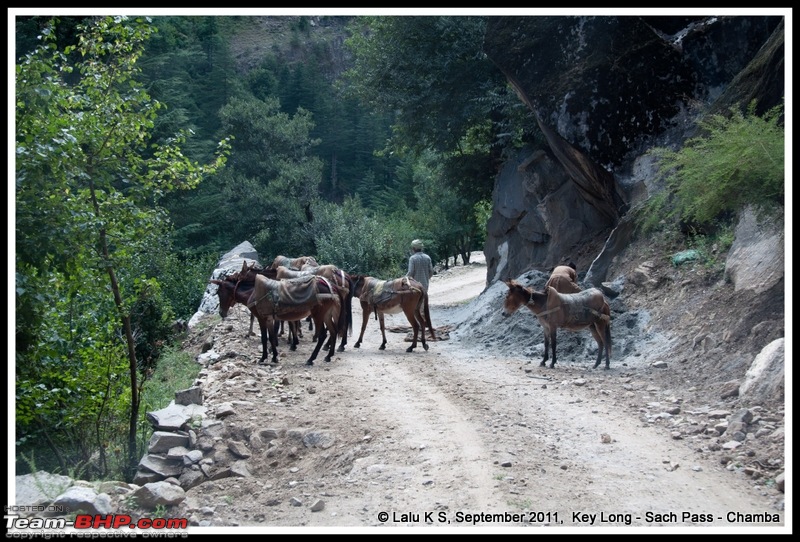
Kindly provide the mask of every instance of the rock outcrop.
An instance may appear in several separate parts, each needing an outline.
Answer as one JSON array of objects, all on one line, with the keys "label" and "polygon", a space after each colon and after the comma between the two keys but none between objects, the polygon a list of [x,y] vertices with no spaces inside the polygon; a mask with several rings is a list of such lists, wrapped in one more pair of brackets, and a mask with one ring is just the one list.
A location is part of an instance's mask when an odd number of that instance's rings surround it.
[{"label": "rock outcrop", "polygon": [[[653,164],[642,158],[650,147],[680,143],[693,134],[697,119],[702,113],[757,99],[761,112],[780,103],[784,90],[783,63],[783,17],[775,16],[683,17],[494,17],[489,19],[484,47],[488,56],[504,73],[541,128],[546,144],[540,149],[529,149],[508,163],[497,179],[485,248],[489,280],[512,278],[531,268],[546,269],[573,256],[585,241],[613,232],[630,207],[652,193]],[[630,228],[623,229],[608,248],[623,246]],[[603,282],[602,267],[593,272],[592,282]],[[607,267],[611,253],[599,262]]]}]

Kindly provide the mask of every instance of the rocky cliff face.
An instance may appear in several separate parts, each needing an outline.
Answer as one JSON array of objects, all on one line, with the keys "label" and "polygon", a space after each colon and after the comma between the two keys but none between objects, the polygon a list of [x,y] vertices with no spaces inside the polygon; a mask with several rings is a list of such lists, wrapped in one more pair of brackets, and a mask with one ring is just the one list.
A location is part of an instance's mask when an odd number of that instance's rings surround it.
[{"label": "rocky cliff face", "polygon": [[[490,281],[514,277],[531,268],[546,269],[560,262],[577,259],[582,244],[614,230],[634,203],[652,192],[652,165],[642,158],[649,147],[678,143],[691,135],[696,117],[712,108],[757,98],[761,111],[778,104],[783,96],[783,18],[778,16],[686,17],[501,17],[489,18],[484,50],[505,75],[537,121],[545,137],[547,148],[527,150],[507,165],[497,178],[485,249]],[[616,239],[614,246],[625,246]]]}]

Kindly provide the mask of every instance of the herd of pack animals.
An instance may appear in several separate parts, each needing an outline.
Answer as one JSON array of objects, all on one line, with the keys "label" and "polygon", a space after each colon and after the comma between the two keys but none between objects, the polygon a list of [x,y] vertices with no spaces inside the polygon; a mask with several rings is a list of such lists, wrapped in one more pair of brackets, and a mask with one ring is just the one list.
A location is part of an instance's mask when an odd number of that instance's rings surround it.
[{"label": "herd of pack animals", "polygon": [[[435,330],[431,321],[427,293],[419,282],[406,276],[390,280],[383,280],[365,275],[349,274],[333,265],[321,265],[311,256],[292,258],[278,255],[269,267],[264,268],[245,262],[241,270],[210,282],[218,286],[219,314],[224,319],[233,305],[238,302],[247,306],[251,313],[250,334],[253,327],[253,319],[258,321],[261,335],[262,353],[259,363],[265,363],[271,352],[271,363],[278,363],[278,339],[286,322],[288,346],[294,352],[302,335],[301,321],[307,319],[314,334],[315,346],[306,364],[311,366],[322,348],[326,350],[325,361],[330,362],[340,339],[338,351],[344,351],[348,336],[352,331],[352,298],[359,298],[363,316],[361,331],[354,348],[360,348],[369,318],[373,313],[379,322],[382,340],[379,350],[385,350],[387,342],[383,314],[404,313],[413,330],[412,343],[405,351],[412,352],[419,341],[427,352],[429,347],[425,335],[426,327],[432,340],[436,340]],[[552,352],[551,369],[556,364],[556,338],[558,328],[573,331],[589,329],[597,344],[598,350],[595,368],[600,365],[605,354],[605,370],[610,368],[611,337],[610,332],[610,306],[598,288],[580,289],[575,264],[556,266],[541,292],[512,280],[504,281],[508,288],[502,311],[503,316],[510,316],[523,306],[527,307],[537,319],[544,331],[544,356],[540,365],[544,367]]]}]

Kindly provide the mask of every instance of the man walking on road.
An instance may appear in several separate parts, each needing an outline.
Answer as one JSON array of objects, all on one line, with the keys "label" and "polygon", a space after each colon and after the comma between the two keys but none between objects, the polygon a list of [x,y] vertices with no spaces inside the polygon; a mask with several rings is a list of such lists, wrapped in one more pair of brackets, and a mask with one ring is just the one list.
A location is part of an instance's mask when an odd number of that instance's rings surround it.
[{"label": "man walking on road", "polygon": [[433,273],[433,267],[431,258],[427,254],[423,252],[424,248],[423,241],[416,239],[410,244],[413,252],[409,259],[408,270],[407,276],[416,280],[422,285],[425,292],[428,292],[429,283]]}]

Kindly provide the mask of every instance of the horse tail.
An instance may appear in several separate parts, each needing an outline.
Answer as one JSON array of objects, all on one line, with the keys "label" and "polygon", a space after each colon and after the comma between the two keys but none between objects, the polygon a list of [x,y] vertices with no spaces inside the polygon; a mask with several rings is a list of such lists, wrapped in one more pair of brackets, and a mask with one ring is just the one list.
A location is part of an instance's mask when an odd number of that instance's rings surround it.
[{"label": "horse tail", "polygon": [[[430,315],[429,305],[429,301],[427,292],[423,292],[422,299],[424,303],[424,313],[425,321],[429,327],[432,339],[436,340],[435,334]],[[422,330],[423,336],[425,331],[424,326]]]},{"label": "horse tail", "polygon": [[345,299],[345,307],[342,309],[346,311],[346,316],[347,322],[346,326],[348,335],[352,335],[353,324],[352,311],[352,301],[354,297],[354,284],[350,277],[345,275],[345,281],[347,285],[348,289],[348,293]]},{"label": "horse tail", "polygon": [[340,301],[339,314],[336,323],[336,329],[337,336],[344,337],[352,323],[352,316],[348,306],[348,299],[350,295],[349,293],[345,298],[343,303],[341,303],[341,295],[338,287],[332,286],[330,289],[337,301]]}]

